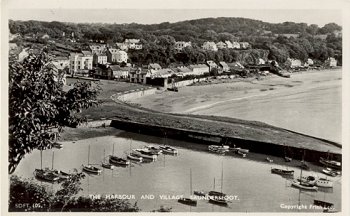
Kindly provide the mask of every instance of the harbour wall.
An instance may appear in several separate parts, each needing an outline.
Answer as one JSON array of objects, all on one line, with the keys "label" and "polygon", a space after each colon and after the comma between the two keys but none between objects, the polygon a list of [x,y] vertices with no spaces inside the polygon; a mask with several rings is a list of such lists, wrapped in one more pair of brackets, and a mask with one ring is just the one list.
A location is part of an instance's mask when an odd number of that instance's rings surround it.
[{"label": "harbour wall", "polygon": [[198,131],[188,130],[176,128],[166,127],[156,125],[152,125],[129,121],[127,120],[115,119],[111,121],[110,126],[127,131],[149,135],[156,136],[163,138],[165,137],[180,140],[197,143],[205,145],[219,145],[223,144],[228,145],[233,148],[234,146],[249,149],[250,152],[260,153],[280,157],[284,157],[286,150],[288,156],[290,156],[294,159],[299,160],[303,160],[311,162],[318,162],[320,157],[328,158],[328,157],[334,160],[341,161],[342,155],[337,153],[327,152],[323,152],[311,149],[303,149],[291,146],[287,146],[276,143],[263,142],[255,140],[250,140],[228,136],[224,137],[218,134],[209,134]]}]

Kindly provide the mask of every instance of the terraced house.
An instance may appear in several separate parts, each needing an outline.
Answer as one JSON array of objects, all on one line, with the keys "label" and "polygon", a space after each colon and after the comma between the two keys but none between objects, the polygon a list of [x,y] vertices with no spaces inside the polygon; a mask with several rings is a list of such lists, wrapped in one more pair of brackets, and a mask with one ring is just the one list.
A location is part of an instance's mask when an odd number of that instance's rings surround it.
[{"label": "terraced house", "polygon": [[92,69],[93,61],[93,56],[91,52],[89,51],[83,51],[79,53],[71,53],[70,56],[70,67],[69,72],[72,74],[80,74],[84,75],[88,74],[88,71]]}]

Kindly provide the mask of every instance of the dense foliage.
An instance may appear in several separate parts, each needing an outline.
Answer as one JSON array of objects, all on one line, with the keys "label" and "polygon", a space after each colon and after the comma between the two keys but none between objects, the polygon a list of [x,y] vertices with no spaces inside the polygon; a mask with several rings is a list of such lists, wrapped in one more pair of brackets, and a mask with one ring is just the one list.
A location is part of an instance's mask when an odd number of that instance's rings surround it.
[{"label": "dense foliage", "polygon": [[81,173],[74,172],[70,178],[62,182],[59,189],[56,192],[49,189],[42,184],[39,184],[31,180],[23,179],[16,176],[11,176],[10,181],[10,187],[9,210],[11,212],[21,212],[25,211],[28,212],[32,211],[41,212],[120,212],[135,212],[139,211],[136,202],[133,206],[128,200],[112,199],[108,199],[102,198],[93,200],[87,197],[78,196],[78,193],[81,189],[80,185],[81,183],[81,179],[85,176]]},{"label": "dense foliage", "polygon": [[[73,32],[75,38],[83,45],[95,41],[102,41],[112,44],[116,42],[121,42],[128,38],[140,38],[143,45],[143,50],[135,51],[131,53],[130,58],[132,63],[141,64],[152,62],[157,62],[167,66],[171,63],[181,63],[185,64],[196,63],[200,63],[206,60],[223,60],[229,62],[235,61],[240,51],[229,49],[225,49],[216,53],[200,49],[201,45],[206,41],[212,41],[216,42],[228,40],[233,41],[242,41],[249,42],[253,48],[260,49],[265,49],[271,52],[268,57],[282,64],[288,57],[295,58],[305,61],[308,57],[322,62],[329,57],[335,57],[341,64],[342,54],[342,38],[333,36],[333,31],[341,31],[341,27],[334,23],[329,23],[322,27],[312,24],[287,22],[275,24],[244,18],[206,18],[204,19],[192,20],[173,23],[164,23],[149,25],[133,24],[104,24],[100,23],[88,24],[86,23],[82,24],[54,22],[28,21],[9,21],[10,33],[19,33],[23,35],[37,33],[47,33],[53,38],[60,39],[71,38]],[[192,41],[192,48],[180,53],[176,52],[173,46],[176,41]],[[298,38],[288,38],[279,34],[299,34]],[[320,34],[328,35],[327,40],[322,40],[316,37]],[[65,37],[62,36],[64,31]]]},{"label": "dense foliage", "polygon": [[38,55],[31,54],[21,62],[17,62],[11,59],[9,63],[9,173],[13,173],[23,157],[35,149],[42,149],[52,148],[53,141],[55,141],[61,131],[63,126],[75,126],[84,121],[85,119],[76,115],[76,113],[97,104],[96,98],[99,90],[87,82],[77,83],[68,91],[63,91],[63,75],[59,73],[49,61],[47,54],[43,52]]}]

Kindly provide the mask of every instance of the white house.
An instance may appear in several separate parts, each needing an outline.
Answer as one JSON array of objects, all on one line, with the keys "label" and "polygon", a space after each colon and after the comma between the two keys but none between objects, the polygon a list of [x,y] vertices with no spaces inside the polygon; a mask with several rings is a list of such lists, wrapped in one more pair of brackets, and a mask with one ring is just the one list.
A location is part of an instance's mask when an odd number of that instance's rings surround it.
[{"label": "white house", "polygon": [[146,84],[146,77],[149,77],[150,75],[150,73],[148,69],[136,68],[134,68],[129,71],[130,82],[135,83],[141,83]]},{"label": "white house", "polygon": [[189,75],[203,75],[205,73],[209,73],[209,67],[207,65],[203,64],[195,64],[193,65],[189,65],[188,68],[193,72]]},{"label": "white house", "polygon": [[233,48],[233,44],[229,41],[225,41],[226,45],[227,48],[232,49]]},{"label": "white house", "polygon": [[92,69],[93,61],[93,56],[91,52],[89,51],[83,51],[79,53],[71,53],[70,56],[70,70],[69,68],[70,73],[78,73],[87,74],[89,69],[90,70]]},{"label": "white house", "polygon": [[214,43],[216,42],[212,42],[206,41],[208,42],[204,42],[202,46],[203,49],[206,50],[214,51],[218,51],[218,48],[216,44]]},{"label": "white house", "polygon": [[227,48],[227,44],[221,41],[217,43],[216,44],[217,48],[219,49],[223,49]]},{"label": "white house", "polygon": [[110,63],[116,63],[127,62],[128,56],[126,52],[125,51],[112,48],[107,50],[107,61]]},{"label": "white house", "polygon": [[192,42],[178,41],[174,43],[176,44],[174,45],[176,50],[181,51],[183,48],[192,46],[191,43]]},{"label": "white house", "polygon": [[337,65],[337,60],[335,58],[331,57],[329,57],[325,62],[326,66],[332,67],[336,67]]},{"label": "white house", "polygon": [[298,59],[294,59],[288,58],[286,64],[287,65],[291,68],[301,67],[302,64],[300,60]]},{"label": "white house", "polygon": [[236,49],[240,49],[241,47],[239,42],[234,42],[236,41],[232,42],[232,48]]}]

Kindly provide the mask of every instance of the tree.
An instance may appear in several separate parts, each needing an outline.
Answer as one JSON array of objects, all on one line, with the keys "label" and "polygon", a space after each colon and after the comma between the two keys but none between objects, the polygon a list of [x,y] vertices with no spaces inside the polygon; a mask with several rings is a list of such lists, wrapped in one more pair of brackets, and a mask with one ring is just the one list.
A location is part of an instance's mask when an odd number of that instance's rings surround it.
[{"label": "tree", "polygon": [[10,186],[9,209],[10,212],[66,212],[135,212],[140,211],[136,203],[133,205],[127,200],[100,198],[102,199],[92,199],[88,197],[78,196],[78,192],[82,190],[80,181],[85,175],[76,171],[71,174],[69,178],[60,183],[60,187],[56,192],[51,190],[46,187],[31,180],[21,178],[15,175],[10,177]]},{"label": "tree", "polygon": [[64,126],[76,126],[86,119],[75,114],[98,103],[96,100],[99,89],[86,82],[79,82],[75,83],[73,88],[68,91],[63,91],[63,76],[49,61],[48,55],[44,51],[38,55],[31,54],[20,63],[10,59],[9,64],[9,168],[9,173],[13,173],[23,157],[35,149],[43,150],[48,148],[52,148],[52,143],[58,136]]}]

